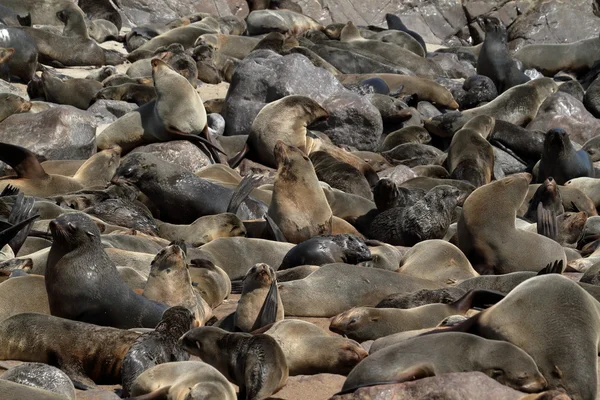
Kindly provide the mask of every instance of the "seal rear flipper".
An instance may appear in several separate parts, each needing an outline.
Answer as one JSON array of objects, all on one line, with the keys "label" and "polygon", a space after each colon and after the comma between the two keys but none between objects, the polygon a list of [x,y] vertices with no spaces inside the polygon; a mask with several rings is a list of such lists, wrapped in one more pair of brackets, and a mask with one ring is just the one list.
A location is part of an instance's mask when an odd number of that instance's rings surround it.
[{"label": "seal rear flipper", "polygon": [[262,327],[276,322],[278,309],[278,299],[279,297],[278,293],[277,280],[273,279],[266,297],[259,313],[253,326],[250,331],[255,331]]},{"label": "seal rear flipper", "polygon": [[31,224],[35,219],[39,218],[39,215],[34,215],[36,216],[31,217],[12,226],[0,232],[0,248],[4,247],[7,244],[25,227]]},{"label": "seal rear flipper", "polygon": [[227,213],[232,213],[237,215],[237,211],[242,203],[250,194],[254,189],[260,185],[262,178],[258,175],[254,175],[246,175],[238,185],[233,193],[227,208]]},{"label": "seal rear flipper", "polygon": [[250,150],[248,144],[246,143],[244,147],[241,151],[228,161],[229,166],[233,169],[235,169],[246,157],[250,152]]},{"label": "seal rear flipper", "polygon": [[411,367],[401,372],[395,380],[377,382],[367,383],[349,388],[336,393],[335,396],[352,393],[361,388],[382,385],[394,384],[412,381],[434,376],[436,376],[433,365],[429,363],[422,363]]},{"label": "seal rear flipper", "polygon": [[11,166],[19,178],[36,179],[40,179],[48,176],[33,152],[30,151],[23,147],[9,144],[7,143],[0,143],[0,160]]},{"label": "seal rear flipper", "polygon": [[538,272],[537,275],[542,275],[554,273],[558,274],[562,274],[564,266],[563,267],[563,262],[562,260],[558,260],[553,263],[550,263],[545,267]]},{"label": "seal rear flipper", "polygon": [[167,398],[168,393],[171,388],[170,384],[169,386],[164,387],[143,395],[133,397],[129,397],[129,399],[134,400],[156,400],[163,399]]},{"label": "seal rear flipper", "polygon": [[540,202],[537,207],[537,233],[558,242],[558,225],[557,225],[555,212],[544,208],[542,203]]},{"label": "seal rear flipper", "polygon": [[19,193],[19,189],[9,184],[9,185],[6,186],[0,194],[0,197],[13,196],[18,194]]},{"label": "seal rear flipper", "polygon": [[475,289],[468,292],[453,303],[451,305],[455,307],[459,312],[466,313],[469,309],[476,308],[484,309],[488,308],[503,299],[505,295],[499,292],[481,289]]},{"label": "seal rear flipper", "polygon": [[264,217],[267,222],[267,226],[266,228],[267,234],[273,235],[271,237],[275,238],[276,241],[281,242],[287,243],[288,242],[285,236],[282,232],[278,226],[273,220],[271,217],[266,214],[265,213]]},{"label": "seal rear flipper", "polygon": [[[25,197],[23,193],[19,193],[16,198],[9,216],[8,221],[13,226],[27,219],[32,216],[34,201],[34,197]],[[15,253],[16,255],[27,238],[34,222],[32,221],[27,224],[17,233],[14,236],[8,243]],[[39,216],[37,213],[35,216]]]}]

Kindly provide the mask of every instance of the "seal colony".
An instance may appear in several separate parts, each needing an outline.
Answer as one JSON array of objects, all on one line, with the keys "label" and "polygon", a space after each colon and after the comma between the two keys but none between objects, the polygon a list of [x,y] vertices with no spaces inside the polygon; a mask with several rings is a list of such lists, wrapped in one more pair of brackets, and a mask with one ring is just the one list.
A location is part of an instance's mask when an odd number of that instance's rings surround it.
[{"label": "seal colony", "polygon": [[[478,45],[433,50],[425,32],[403,15],[382,14],[380,27],[341,20],[324,26],[292,0],[253,0],[237,15],[187,14],[173,5],[177,19],[150,19],[126,32],[122,29],[138,17],[111,1],[5,0],[0,7],[0,206],[0,361],[23,362],[0,376],[1,399],[99,398],[260,400],[270,398],[296,399],[421,398],[431,396],[479,400],[483,398],[594,400],[599,394],[597,362],[600,349],[600,233],[599,116],[600,58],[597,33],[573,43],[509,43],[511,29],[495,10],[468,21]],[[224,81],[229,84],[227,94],[205,101],[202,90]],[[78,79],[65,75],[61,67],[94,68]]]}]

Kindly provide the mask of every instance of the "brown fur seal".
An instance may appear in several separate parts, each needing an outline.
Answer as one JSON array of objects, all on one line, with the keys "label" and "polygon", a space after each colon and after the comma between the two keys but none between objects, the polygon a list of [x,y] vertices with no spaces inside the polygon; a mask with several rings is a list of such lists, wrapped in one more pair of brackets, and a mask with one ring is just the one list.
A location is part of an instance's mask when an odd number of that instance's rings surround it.
[{"label": "brown fur seal", "polygon": [[600,38],[596,37],[570,43],[550,44],[534,44],[526,45],[514,54],[515,58],[523,63],[523,68],[528,69],[534,68],[541,72],[547,76],[553,76],[561,71],[583,72],[592,67],[599,57],[600,53]]},{"label": "brown fur seal", "polygon": [[384,270],[344,264],[329,264],[323,266],[305,278],[300,280],[279,283],[279,291],[286,315],[291,316],[332,317],[353,307],[364,306],[369,306],[373,307],[387,296],[396,293],[409,293],[422,288],[436,289],[441,286],[435,282]]},{"label": "brown fur seal", "polygon": [[365,176],[359,170],[353,166],[337,159],[331,155],[324,151],[317,151],[311,153],[309,157],[314,167],[317,176],[320,181],[328,183],[332,187],[344,191],[344,192],[358,195],[370,200],[372,200],[373,197],[369,183]]},{"label": "brown fur seal", "polygon": [[212,309],[193,287],[186,259],[185,249],[183,249],[178,245],[170,245],[159,252],[151,263],[150,275],[144,288],[143,296],[148,299],[171,306],[182,306],[191,311],[196,319],[202,325],[212,318]]},{"label": "brown fur seal", "polygon": [[[464,203],[462,216],[458,219],[458,246],[470,260],[475,269],[479,271],[492,270],[496,273],[506,273],[518,271],[538,271],[556,260],[562,260],[566,265],[566,254],[560,245],[551,239],[537,234],[516,229],[515,220],[517,212],[527,194],[530,176],[526,174],[516,174],[509,177],[490,183],[475,190]],[[493,214],[493,218],[488,217]]]},{"label": "brown fur seal", "polygon": [[144,371],[135,381],[132,387],[131,392],[133,399],[162,396],[168,399],[175,399],[198,400],[202,399],[221,400],[238,400],[234,386],[214,367],[202,361],[180,361],[161,364]]},{"label": "brown fur seal", "polygon": [[20,313],[0,322],[0,340],[2,344],[0,352],[0,360],[16,360],[45,363],[59,368],[66,373],[74,382],[85,385],[104,384],[119,384],[121,380],[121,369],[122,361],[130,347],[138,337],[139,333],[107,327],[101,327],[81,322],[73,321],[53,316],[33,313]]},{"label": "brown fur seal", "polygon": [[[597,371],[598,345],[600,337],[599,303],[576,283],[565,277],[557,274],[549,274],[529,279],[517,286],[501,301],[490,308],[443,332],[454,331],[472,333],[488,339],[508,341],[522,349],[532,357],[551,389],[562,388],[575,400],[593,399],[596,395],[598,383]],[[569,307],[565,306],[564,299],[569,299]],[[445,334],[433,331],[434,336]],[[549,325],[553,327],[551,334],[548,329]]]},{"label": "brown fur seal", "polygon": [[53,315],[104,325],[125,328],[143,327],[154,328],[160,321],[163,313],[167,306],[147,299],[133,292],[120,278],[115,266],[101,246],[99,230],[89,217],[81,213],[70,213],[53,220],[49,226],[54,240],[49,253],[46,271],[46,286],[51,311]]},{"label": "brown fur seal", "polygon": [[157,96],[155,88],[152,86],[134,83],[127,83],[119,85],[106,87],[96,92],[92,100],[93,102],[104,99],[109,100],[116,100],[130,102],[134,103],[141,107],[143,105],[151,101],[155,100]]},{"label": "brown fur seal", "polygon": [[250,400],[258,400],[266,398],[275,393],[283,387],[287,381],[289,372],[285,356],[281,348],[273,338],[265,334],[252,335],[245,333],[228,333],[219,328],[209,327],[202,327],[191,330],[180,339],[181,346],[191,354],[199,357],[216,368],[230,381],[239,386],[239,398]]},{"label": "brown fur seal", "polygon": [[323,28],[317,21],[309,17],[299,13],[287,10],[258,10],[250,12],[246,19],[248,34],[253,36],[274,31],[282,33],[289,33],[295,35],[311,30],[322,30]]},{"label": "brown fur seal", "polygon": [[221,214],[209,215],[199,218],[189,225],[176,225],[158,221],[159,236],[171,241],[182,240],[193,247],[198,247],[218,238],[223,237],[234,237],[238,236],[242,237],[246,235],[246,229],[239,217],[231,213],[219,213]]},{"label": "brown fur seal", "polygon": [[157,365],[169,362],[178,361],[187,361],[190,355],[182,349],[178,343],[179,338],[191,329],[198,326],[198,322],[190,310],[183,307],[177,306],[167,309],[164,313],[162,319],[153,331],[142,334],[137,339],[131,346],[124,358],[121,369],[122,379],[123,393],[125,397],[129,396],[133,384],[138,376],[147,370]]},{"label": "brown fur seal", "polygon": [[[452,332],[442,337],[438,335],[415,337],[375,352],[358,365],[348,376],[342,388],[342,393],[351,392],[361,387],[385,383],[402,382],[450,372],[481,371],[500,382],[515,389],[529,393],[535,393],[546,389],[547,382],[538,369],[532,357],[518,347],[510,343],[486,339],[464,333]],[[459,353],[460,357],[455,356]]]},{"label": "brown fur seal", "polygon": [[13,94],[7,93],[0,93],[0,122],[4,121],[7,118],[14,114],[22,113],[27,112],[31,109],[32,103],[26,100],[19,96]]},{"label": "brown fur seal", "polygon": [[585,150],[576,151],[566,131],[560,128],[549,130],[546,134],[544,142],[544,150],[539,165],[539,169],[536,178],[536,182],[543,182],[546,178],[550,177],[554,178],[559,185],[562,185],[571,179],[581,177],[595,177],[594,167],[589,155]]},{"label": "brown fur seal", "polygon": [[98,153],[91,157],[81,166],[73,177],[57,175],[50,175],[46,173],[33,153],[22,147],[4,143],[0,143],[0,159],[9,164],[17,174],[17,179],[0,179],[0,189],[10,185],[17,188],[27,195],[41,196],[42,197],[68,193],[94,186],[105,186],[112,178],[119,164],[119,149],[108,149]]},{"label": "brown fur seal", "polygon": [[[201,133],[208,136],[206,112],[201,98],[187,80],[172,69],[163,61],[159,59],[152,59],[154,85],[157,93],[157,99],[146,104],[138,109],[123,116],[106,128],[97,138],[98,149],[106,149],[116,145],[122,148],[124,154],[138,146],[144,144],[177,139],[182,140],[187,140],[207,146],[213,146],[203,137],[197,136]],[[205,149],[209,156],[216,157],[209,150]],[[175,108],[173,104],[180,104]]]},{"label": "brown fur seal", "polygon": [[52,73],[48,71],[42,72],[42,84],[45,96],[47,101],[59,104],[71,105],[80,109],[87,110],[96,95],[103,87],[101,82],[88,79],[69,79],[65,81],[62,80]]},{"label": "brown fur seal", "polygon": [[337,336],[331,336],[322,329],[311,323],[301,320],[287,319],[275,323],[264,332],[276,340],[285,354],[290,376],[299,375],[311,375],[323,373],[338,374],[346,375],[362,360],[367,356],[367,352],[355,341]]},{"label": "brown fur seal", "polygon": [[[297,244],[314,236],[332,233],[332,221],[333,215],[309,158],[305,155],[298,148],[287,145],[281,141],[277,141],[274,151],[278,169],[273,192],[273,198],[268,210],[268,215],[280,229],[287,241]],[[303,193],[302,199],[297,199],[297,193]]]},{"label": "brown fur seal", "polygon": [[539,78],[513,87],[502,94],[492,101],[484,105],[461,112],[448,113],[434,117],[425,121],[425,127],[429,132],[442,137],[450,137],[470,120],[476,116],[485,115],[491,116],[498,120],[509,122],[516,125],[523,126],[530,122],[537,114],[539,108],[547,97],[554,93],[558,90],[558,85],[550,78]]},{"label": "brown fur seal", "polygon": [[409,309],[361,307],[353,308],[332,318],[329,329],[334,332],[344,335],[360,342],[376,339],[400,332],[436,327],[442,320],[452,315],[464,315],[471,308],[489,305],[489,301],[494,303],[505,297],[498,293],[481,290],[475,290],[469,292],[456,301],[450,304],[443,304],[439,303],[429,304]]},{"label": "brown fur seal", "polygon": [[482,115],[473,118],[462,127],[452,138],[446,161],[452,179],[467,181],[477,187],[482,186],[492,181],[494,170],[494,153],[492,145],[486,140],[494,128],[495,122],[494,118],[486,115]]},{"label": "brown fur seal", "polygon": [[211,308],[216,308],[231,294],[231,280],[224,270],[208,260],[202,259],[196,259],[191,261],[189,272],[196,289]]},{"label": "brown fur seal", "polygon": [[277,289],[277,278],[274,270],[268,264],[257,264],[248,271],[243,280],[243,289],[234,316],[234,323],[236,328],[244,332],[251,332],[284,319],[284,310],[282,302]]}]

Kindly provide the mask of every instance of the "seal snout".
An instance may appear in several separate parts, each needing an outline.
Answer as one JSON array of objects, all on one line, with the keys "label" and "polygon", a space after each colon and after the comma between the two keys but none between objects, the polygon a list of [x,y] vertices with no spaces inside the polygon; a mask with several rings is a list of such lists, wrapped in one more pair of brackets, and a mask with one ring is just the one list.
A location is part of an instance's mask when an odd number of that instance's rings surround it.
[{"label": "seal snout", "polygon": [[537,393],[542,391],[547,388],[548,385],[546,380],[543,376],[539,375],[538,377],[534,377],[528,382],[522,385],[520,385],[518,389],[526,393]]}]

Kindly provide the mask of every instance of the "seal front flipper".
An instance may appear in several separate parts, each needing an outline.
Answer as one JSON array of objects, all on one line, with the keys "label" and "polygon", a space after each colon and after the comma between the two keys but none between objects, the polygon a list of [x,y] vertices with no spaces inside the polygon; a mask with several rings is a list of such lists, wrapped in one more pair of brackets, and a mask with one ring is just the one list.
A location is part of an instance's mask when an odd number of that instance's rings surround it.
[{"label": "seal front flipper", "polygon": [[18,233],[25,227],[30,224],[40,216],[36,215],[29,218],[19,223],[1,231],[0,234],[0,248],[4,247],[4,245],[8,244],[15,236]]},{"label": "seal front flipper", "polygon": [[275,277],[271,284],[268,292],[264,302],[253,326],[251,330],[252,332],[262,327],[273,323],[277,321],[278,303],[278,292],[277,281]]},{"label": "seal front flipper", "polygon": [[6,186],[0,194],[0,197],[3,197],[16,195],[19,193],[19,189],[9,184],[9,185]]},{"label": "seal front flipper", "polygon": [[537,208],[537,233],[558,242],[558,226],[556,220],[556,216],[554,211],[545,209],[541,201]]},{"label": "seal front flipper", "polygon": [[238,185],[233,193],[227,208],[227,213],[232,213],[237,215],[237,211],[242,203],[250,194],[254,189],[260,185],[262,178],[258,175],[246,175]]},{"label": "seal front flipper", "polygon": [[266,214],[265,213],[264,217],[267,222],[266,230],[268,235],[269,234],[273,236],[271,237],[275,238],[275,240],[279,242],[288,243],[288,242],[285,236],[279,227],[274,221],[271,217]]},{"label": "seal front flipper", "polygon": [[23,147],[9,144],[7,143],[0,143],[0,160],[11,166],[19,178],[38,179],[48,176],[36,157],[35,154]]},{"label": "seal front flipper", "polygon": [[553,273],[562,274],[563,270],[563,261],[561,260],[557,260],[556,262],[550,263],[544,268],[540,270],[537,274],[538,276],[541,275],[549,274]]}]

